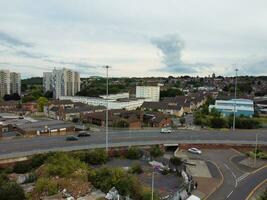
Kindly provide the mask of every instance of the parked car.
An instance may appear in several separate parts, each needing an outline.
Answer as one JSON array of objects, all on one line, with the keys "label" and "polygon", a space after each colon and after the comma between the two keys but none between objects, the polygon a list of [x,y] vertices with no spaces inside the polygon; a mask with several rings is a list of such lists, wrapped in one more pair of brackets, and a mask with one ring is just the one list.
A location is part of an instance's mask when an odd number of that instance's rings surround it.
[{"label": "parked car", "polygon": [[68,136],[66,137],[66,141],[77,141],[79,138],[73,135]]},{"label": "parked car", "polygon": [[86,131],[81,131],[78,133],[78,137],[88,137],[92,135]]},{"label": "parked car", "polygon": [[163,133],[172,133],[172,131],[170,127],[165,127],[167,128],[162,128],[160,132]]},{"label": "parked car", "polygon": [[196,154],[202,154],[202,151],[196,148],[191,148],[187,150],[189,151],[188,152]]}]

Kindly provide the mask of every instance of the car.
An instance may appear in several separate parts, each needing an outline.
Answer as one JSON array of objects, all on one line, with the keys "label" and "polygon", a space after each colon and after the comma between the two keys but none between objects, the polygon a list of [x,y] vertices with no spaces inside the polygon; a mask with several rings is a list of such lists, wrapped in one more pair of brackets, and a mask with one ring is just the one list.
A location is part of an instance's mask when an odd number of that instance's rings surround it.
[{"label": "car", "polygon": [[91,134],[85,131],[80,131],[77,136],[80,137],[87,137],[91,136]]},{"label": "car", "polygon": [[171,128],[167,127],[168,128],[162,128],[160,132],[163,133],[172,133],[172,132]]},{"label": "car", "polygon": [[77,141],[79,138],[73,135],[68,136],[66,137],[66,141]]},{"label": "car", "polygon": [[190,148],[189,147],[188,152],[196,154],[202,154],[202,151],[196,148]]}]

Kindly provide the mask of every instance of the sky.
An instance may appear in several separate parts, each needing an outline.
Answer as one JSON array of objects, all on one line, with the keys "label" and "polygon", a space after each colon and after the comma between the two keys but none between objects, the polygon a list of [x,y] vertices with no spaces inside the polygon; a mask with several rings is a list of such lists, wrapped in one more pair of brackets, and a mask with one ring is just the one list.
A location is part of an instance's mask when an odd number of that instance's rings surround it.
[{"label": "sky", "polygon": [[197,76],[207,76],[212,74],[232,76],[237,66],[240,75],[267,75],[267,0],[200,0],[76,0],[47,0],[43,1],[29,0],[0,0],[0,69],[7,69],[21,73],[24,78],[34,76],[42,76],[44,71],[50,71],[56,68],[69,68],[80,72],[82,77],[101,75],[105,75],[105,70],[103,66],[107,65],[111,66],[110,75],[116,77],[174,76],[186,75]]}]

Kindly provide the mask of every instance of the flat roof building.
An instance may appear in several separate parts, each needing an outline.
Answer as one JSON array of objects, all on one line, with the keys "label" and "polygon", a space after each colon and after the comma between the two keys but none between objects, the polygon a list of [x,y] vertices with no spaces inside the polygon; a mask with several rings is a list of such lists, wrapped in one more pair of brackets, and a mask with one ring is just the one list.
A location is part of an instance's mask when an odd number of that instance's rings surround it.
[{"label": "flat roof building", "polygon": [[249,117],[252,117],[254,114],[254,104],[252,100],[246,99],[232,99],[230,100],[217,100],[215,101],[215,105],[211,105],[209,106],[209,110],[213,109],[214,108],[220,112],[224,116],[228,116],[234,114],[235,106],[236,103],[236,116],[241,116],[241,115]]}]

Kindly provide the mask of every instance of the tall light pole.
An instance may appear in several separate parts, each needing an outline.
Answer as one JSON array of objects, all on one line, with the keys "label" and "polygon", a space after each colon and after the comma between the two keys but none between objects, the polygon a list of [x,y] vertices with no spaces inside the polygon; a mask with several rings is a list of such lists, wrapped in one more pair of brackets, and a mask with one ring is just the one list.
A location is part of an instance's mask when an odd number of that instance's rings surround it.
[{"label": "tall light pole", "polygon": [[235,84],[234,99],[234,107],[233,122],[233,131],[235,131],[236,117],[236,105],[237,91],[237,74],[238,70],[236,67],[235,72],[236,72],[235,79]]},{"label": "tall light pole", "polygon": [[254,163],[254,168],[256,164],[257,155],[257,151],[258,141],[258,134],[256,134],[256,139],[255,146],[255,150]]},{"label": "tall light pole", "polygon": [[151,190],[151,200],[153,200],[154,196],[154,168],[153,166],[152,177]]},{"label": "tall light pole", "polygon": [[109,110],[108,105],[109,107],[108,102],[108,91],[109,93],[108,88],[108,80],[109,76],[108,71],[110,67],[111,66],[105,66],[106,70],[106,152],[108,152],[108,118],[109,120],[108,112]]}]

